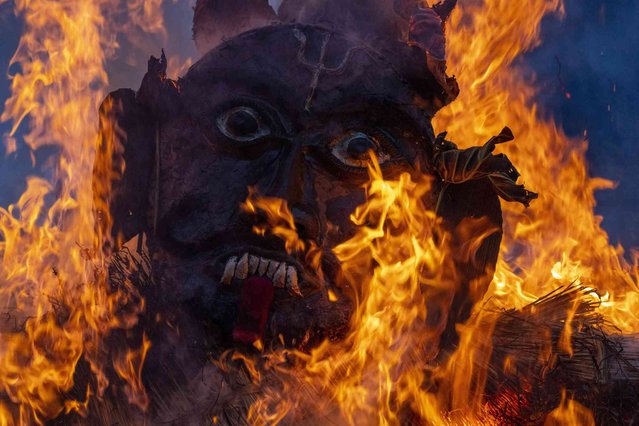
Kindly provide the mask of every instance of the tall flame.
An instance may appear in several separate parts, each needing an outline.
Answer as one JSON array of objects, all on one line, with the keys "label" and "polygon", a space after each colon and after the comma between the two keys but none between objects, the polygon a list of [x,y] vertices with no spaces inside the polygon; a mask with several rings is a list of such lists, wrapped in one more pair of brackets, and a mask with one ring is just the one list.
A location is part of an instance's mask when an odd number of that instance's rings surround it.
[{"label": "tall flame", "polygon": [[[138,0],[122,4],[105,0],[62,1],[56,0],[15,0],[15,12],[24,20],[24,31],[11,64],[17,71],[11,78],[11,96],[6,103],[0,119],[13,122],[10,138],[22,127],[29,127],[23,140],[32,151],[50,145],[56,148],[56,154],[45,167],[48,179],[33,177],[28,179],[26,189],[16,204],[0,210],[0,311],[9,313],[10,318],[0,326],[0,424],[39,424],[69,410],[84,413],[87,401],[76,401],[66,395],[74,386],[76,367],[82,358],[90,367],[93,377],[85,395],[102,394],[108,383],[104,370],[108,362],[101,341],[114,329],[132,327],[143,305],[132,288],[114,291],[107,284],[105,278],[105,259],[97,248],[98,237],[94,231],[93,202],[91,183],[98,124],[98,108],[105,95],[108,81],[104,63],[116,53],[118,31],[135,29],[148,33],[163,32],[163,24],[159,0]],[[137,372],[126,370],[121,374],[133,390],[139,388]],[[118,28],[117,23],[123,15],[127,26]]]},{"label": "tall flame", "polygon": [[[458,328],[461,343],[444,365],[429,364],[441,330],[428,319],[436,316],[438,306],[456,290],[447,260],[451,257],[435,217],[414,200],[430,188],[428,181],[411,182],[406,175],[396,181],[384,179],[378,169],[372,167],[366,203],[356,211],[351,219],[360,226],[358,235],[333,250],[343,264],[346,281],[355,286],[356,308],[347,338],[341,342],[326,342],[307,355],[294,352],[267,354],[268,364],[286,378],[277,385],[269,384],[262,398],[251,406],[250,419],[257,424],[269,424],[287,416],[300,422],[308,411],[338,423],[399,424],[407,407],[417,416],[433,424],[498,424],[483,399],[492,342],[492,323],[488,310],[476,310],[474,319]],[[508,124],[519,139],[504,150],[523,175],[529,188],[540,192],[540,199],[527,209],[515,204],[504,204],[504,242],[494,280],[480,307],[521,308],[557,288],[577,281],[598,291],[599,309],[619,329],[630,333],[639,329],[639,292],[636,269],[627,265],[622,247],[613,247],[594,212],[596,190],[614,187],[610,181],[589,177],[585,155],[587,142],[567,137],[552,119],[541,118],[535,102],[536,88],[515,64],[515,59],[540,44],[540,23],[547,14],[564,14],[562,0],[535,0],[522,5],[506,0],[469,0],[461,3],[447,27],[448,65],[458,76],[462,96],[437,115],[434,127],[447,131],[462,148],[485,141]],[[592,424],[592,412],[564,394],[560,405],[547,416],[547,424]],[[565,328],[558,343],[559,349],[571,357],[571,325],[577,303],[566,311]],[[300,361],[287,368],[292,358]]]},{"label": "tall flame", "polygon": [[[413,182],[408,174],[403,174],[396,180],[385,180],[378,165],[373,163],[369,170],[371,179],[366,188],[368,201],[353,213],[351,220],[359,226],[356,235],[333,250],[342,263],[345,282],[353,284],[356,309],[352,319],[351,331],[342,342],[326,341],[308,355],[297,351],[269,354],[270,363],[281,375],[276,381],[280,386],[266,389],[263,397],[250,408],[249,419],[255,424],[268,424],[285,416],[311,412],[355,424],[398,424],[403,402],[409,404],[426,418],[437,419],[441,413],[434,398],[422,389],[428,362],[433,357],[445,324],[445,315],[429,316],[429,312],[445,313],[455,293],[455,270],[447,247],[449,242],[435,214],[424,204],[432,185],[425,175],[420,182]],[[285,367],[292,358],[300,361],[292,370]],[[303,387],[302,392],[292,386]],[[256,205],[265,205],[264,199]]]},{"label": "tall flame", "polygon": [[447,27],[448,66],[458,77],[461,91],[458,99],[436,116],[434,127],[446,131],[462,146],[474,145],[499,131],[507,123],[518,139],[503,150],[521,172],[527,186],[541,194],[532,207],[525,209],[513,203],[501,205],[504,211],[504,238],[500,259],[490,293],[491,302],[504,307],[521,307],[563,284],[578,280],[606,296],[601,308],[615,325],[625,331],[636,331],[639,326],[639,291],[637,276],[625,262],[622,248],[612,246],[605,231],[600,227],[601,219],[594,214],[595,190],[613,188],[613,182],[589,176],[585,155],[587,144],[586,140],[568,138],[551,118],[542,118],[535,103],[536,90],[533,81],[527,80],[515,59],[540,44],[541,19],[550,14],[564,14],[562,0],[535,0],[522,5],[505,0],[463,1]]}]

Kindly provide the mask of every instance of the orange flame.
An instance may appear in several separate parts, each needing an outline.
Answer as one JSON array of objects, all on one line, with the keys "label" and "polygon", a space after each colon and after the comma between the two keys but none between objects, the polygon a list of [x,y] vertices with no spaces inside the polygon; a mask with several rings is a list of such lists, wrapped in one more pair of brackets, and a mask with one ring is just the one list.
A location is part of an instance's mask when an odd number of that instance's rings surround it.
[{"label": "orange flame", "polygon": [[306,263],[315,269],[316,272],[321,279],[323,275],[320,265],[322,253],[320,248],[313,241],[306,241],[299,237],[294,217],[285,200],[275,197],[269,197],[261,196],[254,187],[249,187],[249,193],[247,199],[241,206],[243,210],[250,214],[264,217],[264,221],[253,226],[253,232],[259,235],[265,235],[270,234],[284,241],[285,249],[288,253],[300,253],[304,254]]},{"label": "orange flame", "polygon": [[576,401],[567,398],[565,390],[562,393],[562,397],[560,405],[549,414],[544,422],[544,426],[595,426],[595,420],[590,411],[585,407]]},{"label": "orange flame", "polygon": [[[447,250],[448,238],[439,228],[439,218],[423,204],[432,186],[426,175],[421,182],[413,182],[408,174],[403,174],[396,180],[384,180],[380,169],[374,161],[369,170],[371,179],[367,187],[367,202],[353,213],[351,220],[358,225],[358,232],[353,238],[335,248],[334,252],[342,263],[342,271],[345,281],[353,285],[357,303],[349,335],[341,342],[325,342],[308,355],[299,352],[266,354],[271,367],[281,373],[280,388],[269,388],[250,410],[250,421],[259,424],[268,424],[311,407],[313,412],[338,418],[351,424],[364,423],[398,424],[400,411],[408,404],[426,418],[437,419],[440,415],[436,400],[421,388],[428,361],[434,357],[446,320],[446,314],[429,316],[429,312],[446,313],[456,291],[453,261]],[[292,357],[301,361],[296,368],[287,369],[284,364]],[[305,393],[292,389],[301,380],[308,389]]]},{"label": "orange flame", "polygon": [[[594,214],[596,190],[614,188],[613,182],[589,176],[585,156],[587,141],[567,137],[551,118],[540,118],[535,101],[536,90],[533,82],[527,80],[513,63],[518,56],[538,45],[541,19],[551,13],[564,14],[561,0],[536,0],[521,7],[504,0],[486,0],[482,2],[463,2],[448,26],[449,67],[459,74],[461,96],[435,118],[435,126],[448,131],[461,145],[471,145],[483,140],[507,123],[517,137],[517,142],[505,147],[505,152],[521,172],[528,187],[539,192],[539,198],[529,210],[513,204],[502,204],[504,215],[504,238],[495,276],[486,298],[488,307],[520,308],[559,286],[579,282],[596,289],[601,301],[599,309],[620,331],[635,332],[639,327],[639,279],[635,269],[630,268],[624,257],[624,248],[611,246],[605,231],[600,227],[601,219]],[[556,424],[579,424],[590,410],[572,401],[561,411],[563,420]],[[559,345],[565,353],[572,355],[571,339],[573,311],[569,311]],[[471,327],[465,331],[460,352],[472,351],[480,340],[474,336],[478,331]]]},{"label": "orange flame", "polygon": [[601,218],[594,214],[596,190],[614,188],[613,182],[589,176],[585,155],[587,141],[568,138],[552,119],[540,118],[535,101],[536,90],[533,82],[526,80],[514,62],[521,54],[539,45],[540,21],[548,14],[564,14],[561,0],[535,0],[522,7],[506,0],[485,0],[461,3],[447,27],[448,66],[458,76],[461,92],[460,97],[435,117],[435,127],[446,130],[462,146],[474,145],[499,131],[504,124],[509,124],[518,140],[503,149],[520,171],[528,187],[539,192],[540,196],[531,208],[525,209],[513,203],[501,205],[504,211],[504,239],[501,256],[489,295],[492,304],[502,307],[521,307],[554,289],[577,279],[607,295],[601,309],[616,326],[625,331],[638,330],[639,289],[636,273],[632,274],[623,257],[623,248],[610,245],[607,234],[600,226]]},{"label": "orange flame", "polygon": [[[0,408],[0,424],[40,424],[67,411],[85,412],[89,395],[101,395],[109,382],[103,371],[106,361],[101,341],[115,328],[132,328],[143,305],[132,288],[113,291],[107,283],[105,269],[107,260],[97,249],[100,237],[95,233],[91,182],[95,144],[98,126],[98,108],[104,96],[108,82],[104,64],[117,50],[117,31],[138,29],[148,33],[164,31],[159,0],[139,0],[116,7],[107,0],[93,1],[16,0],[15,11],[24,21],[24,31],[11,64],[19,64],[19,71],[11,77],[11,96],[6,102],[0,119],[13,121],[8,141],[8,150],[14,149],[17,128],[29,126],[24,141],[31,150],[54,145],[59,151],[47,164],[48,179],[29,177],[25,191],[16,204],[0,210],[0,311],[9,313],[10,319],[0,325],[0,393],[11,400]],[[87,402],[69,400],[66,393],[73,388],[76,365],[82,358],[89,364],[95,380],[95,390],[87,390]],[[137,382],[137,372],[128,371],[122,377],[133,387]],[[118,28],[116,17],[125,14],[128,18],[128,27]]]},{"label": "orange flame", "polygon": [[306,244],[303,240],[299,238],[293,216],[285,200],[280,198],[259,196],[254,188],[250,187],[248,197],[246,201],[242,206],[243,210],[253,215],[263,214],[266,220],[266,224],[255,225],[252,230],[259,235],[265,235],[267,232],[281,239],[285,242],[285,249],[288,253],[297,252],[305,252]]},{"label": "orange flame", "polygon": [[[100,341],[114,329],[132,327],[143,305],[132,290],[111,292],[105,282],[105,260],[94,248],[102,245],[94,226],[90,183],[100,100],[104,98],[107,81],[104,64],[117,48],[109,1],[16,0],[16,12],[24,17],[26,30],[13,60],[22,70],[12,77],[12,97],[7,101],[1,119],[14,121],[6,149],[15,149],[14,134],[27,117],[31,129],[24,140],[32,150],[50,144],[60,148],[51,179],[29,178],[26,191],[16,204],[0,211],[0,299],[14,316],[17,328],[7,323],[0,326],[0,382],[11,403],[0,402],[0,424],[39,424],[68,410],[83,411],[83,402],[66,400],[64,394],[73,387],[76,363],[84,356],[97,380],[95,393],[100,395],[108,385]],[[434,424],[476,424],[484,421],[481,396],[486,375],[474,370],[490,342],[491,328],[478,319],[460,326],[460,349],[441,368],[430,366],[443,324],[435,313],[445,311],[456,289],[445,233],[439,230],[437,217],[421,204],[421,197],[431,189],[428,180],[413,182],[406,174],[395,180],[384,180],[378,167],[372,165],[367,202],[351,216],[361,232],[334,250],[344,265],[344,278],[355,286],[356,307],[350,334],[341,342],[325,342],[309,354],[287,353],[299,361],[295,368],[285,368],[282,353],[268,354],[271,367],[285,378],[280,387],[271,389],[251,408],[250,417],[255,423],[275,423],[307,403],[317,412],[352,423],[398,424],[405,407]],[[594,190],[613,187],[612,182],[589,177],[585,158],[586,142],[568,138],[551,120],[540,118],[534,102],[535,88],[513,64],[520,55],[538,45],[541,19],[549,13],[563,13],[562,0],[533,0],[524,6],[508,0],[463,1],[448,26],[449,68],[458,74],[462,96],[437,116],[435,126],[447,130],[462,147],[488,139],[508,123],[519,140],[504,149],[532,189],[540,191],[540,198],[529,210],[513,204],[504,204],[505,231],[501,257],[485,303],[493,307],[522,307],[555,287],[577,280],[597,288],[602,297],[600,310],[622,331],[639,330],[638,263],[631,270],[623,259],[623,248],[611,246],[594,213]],[[141,349],[127,352],[113,361],[117,372],[127,383],[130,401],[143,408],[149,403],[139,376],[149,344],[145,337]],[[126,4],[130,23],[148,32],[163,32],[158,0],[140,0]],[[262,205],[246,203],[249,208],[265,210],[270,223],[280,221],[279,232],[293,250],[301,250],[290,210],[271,201]],[[565,397],[548,420],[570,425],[592,417],[586,408]],[[442,381],[437,392],[428,392],[424,387],[429,372]],[[563,350],[570,352],[570,330],[566,327]],[[309,392],[295,392],[300,385]]]},{"label": "orange flame", "polygon": [[[460,346],[445,365],[434,367],[427,365],[438,338],[438,326],[426,327],[424,320],[455,290],[453,277],[448,276],[446,238],[438,229],[436,218],[414,200],[430,187],[428,182],[411,182],[405,175],[397,181],[384,180],[377,168],[372,167],[366,203],[356,211],[351,220],[362,226],[358,235],[334,250],[343,264],[345,280],[356,287],[357,304],[349,335],[342,343],[326,342],[307,355],[297,353],[300,363],[291,370],[281,369],[291,379],[270,390],[250,409],[251,420],[262,425],[287,416],[295,416],[306,403],[313,411],[337,422],[398,424],[400,411],[407,406],[422,419],[434,424],[493,424],[498,422],[485,412],[483,394],[491,349],[493,319],[479,310],[470,322],[459,326]],[[504,242],[494,279],[480,306],[494,308],[521,308],[559,287],[578,281],[598,289],[599,310],[619,329],[629,332],[638,330],[639,295],[637,261],[632,269],[623,257],[623,248],[611,246],[595,212],[595,190],[613,188],[611,181],[589,177],[585,158],[586,142],[567,137],[551,119],[540,118],[534,99],[537,91],[513,63],[523,53],[539,45],[540,20],[548,14],[564,14],[562,0],[536,0],[523,6],[506,0],[463,1],[448,25],[449,68],[459,75],[461,96],[435,118],[435,126],[450,133],[459,145],[468,146],[487,139],[508,124],[519,139],[504,150],[526,179],[526,186],[540,192],[540,197],[529,210],[515,204],[504,204]],[[593,420],[589,410],[574,401],[567,401],[564,393],[561,406],[548,417],[549,424],[579,424]],[[571,334],[575,305],[566,314],[565,328],[558,347],[571,356]],[[438,384],[436,392],[425,391],[427,370]],[[540,342],[541,347],[550,347],[550,342]]]},{"label": "orange flame", "polygon": [[124,389],[126,395],[127,395],[129,403],[134,404],[143,410],[148,409],[149,399],[142,381],[142,367],[151,344],[147,337],[143,335],[142,344],[138,350],[130,350],[121,355],[114,360],[114,367],[118,375],[127,382]]}]

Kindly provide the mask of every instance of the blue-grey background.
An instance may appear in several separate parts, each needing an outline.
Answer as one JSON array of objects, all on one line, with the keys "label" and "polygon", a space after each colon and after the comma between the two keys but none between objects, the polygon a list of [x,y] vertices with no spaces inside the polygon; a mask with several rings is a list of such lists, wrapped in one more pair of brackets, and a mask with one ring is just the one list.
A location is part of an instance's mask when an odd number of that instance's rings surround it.
[{"label": "blue-grey background", "polygon": [[[617,189],[597,193],[597,213],[604,216],[603,226],[609,233],[613,243],[621,242],[626,248],[639,246],[639,145],[636,141],[639,127],[639,0],[565,0],[566,15],[563,20],[551,17],[545,19],[542,29],[543,45],[525,56],[524,61],[538,77],[540,114],[553,116],[570,136],[582,136],[587,129],[589,144],[588,158],[591,168],[591,174],[612,179],[618,183]],[[113,87],[137,87],[144,71],[147,54],[157,54],[160,46],[166,47],[168,55],[181,55],[183,59],[192,53],[190,33],[191,6],[189,0],[182,0],[182,4],[170,4],[166,6],[173,8],[167,15],[170,37],[156,46],[150,43],[149,52],[110,63]],[[24,189],[24,177],[28,174],[37,174],[39,170],[32,168],[29,150],[18,142],[18,151],[8,156],[0,155],[0,205],[5,206],[17,199]],[[9,95],[9,82],[5,77],[10,58],[16,48],[21,30],[21,23],[12,14],[12,2],[4,2],[0,7],[0,107]],[[0,123],[0,136],[9,131],[9,123]],[[48,153],[44,151],[35,154],[41,161]]]}]

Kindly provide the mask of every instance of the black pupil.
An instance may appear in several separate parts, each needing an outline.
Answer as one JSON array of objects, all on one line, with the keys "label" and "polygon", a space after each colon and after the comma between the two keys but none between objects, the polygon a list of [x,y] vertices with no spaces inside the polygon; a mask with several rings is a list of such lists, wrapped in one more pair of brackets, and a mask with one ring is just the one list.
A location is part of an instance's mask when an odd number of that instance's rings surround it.
[{"label": "black pupil", "polygon": [[257,119],[249,112],[244,110],[240,110],[232,113],[228,118],[226,124],[227,130],[232,134],[240,136],[248,136],[257,133],[259,126]]},{"label": "black pupil", "polygon": [[367,157],[369,149],[375,151],[375,145],[373,141],[366,137],[362,136],[357,136],[348,141],[347,154],[353,158],[362,159],[368,158]]}]

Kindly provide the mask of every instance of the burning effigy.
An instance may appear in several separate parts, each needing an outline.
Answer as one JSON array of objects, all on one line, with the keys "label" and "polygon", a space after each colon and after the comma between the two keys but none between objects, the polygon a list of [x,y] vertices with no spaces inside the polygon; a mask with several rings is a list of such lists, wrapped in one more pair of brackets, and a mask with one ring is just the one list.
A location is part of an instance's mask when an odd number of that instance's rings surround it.
[{"label": "burning effigy", "polygon": [[[534,175],[547,173],[542,162],[527,164],[521,184],[518,159],[523,159],[516,140],[521,122],[483,123],[518,117],[453,109],[456,102],[479,108],[496,94],[465,101],[464,88],[449,72],[448,58],[478,53],[450,36],[457,1],[447,0],[430,6],[417,1],[284,0],[276,11],[264,0],[199,0],[194,8],[193,37],[202,57],[177,79],[168,78],[166,53],[151,58],[139,89],[118,89],[99,101],[99,135],[92,140],[95,154],[84,171],[90,178],[90,197],[75,187],[40,219],[49,187],[42,181],[31,181],[32,192],[2,216],[3,294],[11,297],[0,344],[0,424],[549,424],[633,424],[639,420],[639,326],[632,312],[637,279],[619,251],[610,248],[590,210],[592,248],[552,245],[569,238],[548,236],[548,227],[535,214],[552,216],[561,200],[543,197],[552,187],[535,184]],[[93,238],[69,244],[76,252],[69,261],[62,245],[51,250],[46,261],[34,262],[30,244],[52,244],[76,219]],[[457,115],[478,117],[485,138],[480,146],[455,124]],[[73,196],[90,208],[92,221],[75,218]],[[568,214],[550,218],[569,231]],[[10,254],[26,267],[11,269]],[[610,291],[626,295],[614,305]],[[527,239],[548,251],[539,255]],[[492,78],[487,71],[472,84]],[[548,211],[533,214],[537,203]]]}]

